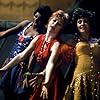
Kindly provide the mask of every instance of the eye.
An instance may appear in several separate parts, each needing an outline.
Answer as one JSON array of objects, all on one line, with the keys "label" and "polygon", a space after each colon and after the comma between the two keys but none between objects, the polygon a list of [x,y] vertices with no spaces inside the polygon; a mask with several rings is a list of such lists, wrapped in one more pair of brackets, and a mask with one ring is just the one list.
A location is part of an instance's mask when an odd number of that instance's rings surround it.
[{"label": "eye", "polygon": [[34,17],[38,17],[38,14],[35,14]]},{"label": "eye", "polygon": [[82,22],[82,20],[78,20],[77,23],[81,24]]},{"label": "eye", "polygon": [[62,23],[58,22],[57,24],[60,26],[62,26]]},{"label": "eye", "polygon": [[84,20],[84,23],[88,23],[88,20]]}]

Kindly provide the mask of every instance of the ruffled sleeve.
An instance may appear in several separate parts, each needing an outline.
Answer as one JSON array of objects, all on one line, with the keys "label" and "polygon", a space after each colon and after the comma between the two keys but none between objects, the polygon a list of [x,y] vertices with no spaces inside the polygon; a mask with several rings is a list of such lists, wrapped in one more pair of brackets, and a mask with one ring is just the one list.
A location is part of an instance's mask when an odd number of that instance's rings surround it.
[{"label": "ruffled sleeve", "polygon": [[70,46],[66,44],[61,44],[59,51],[59,56],[61,57],[59,57],[62,63],[62,64],[67,65],[69,65],[70,64],[72,59],[73,59],[75,53],[74,52],[74,47]]}]

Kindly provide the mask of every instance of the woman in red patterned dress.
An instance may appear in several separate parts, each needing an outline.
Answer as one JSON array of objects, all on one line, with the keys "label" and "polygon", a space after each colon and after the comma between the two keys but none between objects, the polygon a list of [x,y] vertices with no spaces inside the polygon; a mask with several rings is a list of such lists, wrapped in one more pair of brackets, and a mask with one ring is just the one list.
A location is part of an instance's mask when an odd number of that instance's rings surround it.
[{"label": "woman in red patterned dress", "polygon": [[[33,79],[33,83],[32,84],[32,79],[29,81],[31,82],[30,85],[32,89],[31,94],[30,100],[44,100],[42,99],[51,100],[61,100],[62,98],[61,93],[60,95],[59,84],[59,80],[57,74],[58,76],[59,71],[55,70],[56,68],[55,63],[56,65],[57,61],[59,55],[58,50],[60,46],[60,42],[58,40],[59,34],[62,28],[64,28],[66,24],[67,20],[65,13],[61,10],[57,10],[59,11],[54,12],[50,18],[49,21],[47,28],[47,31],[45,35],[42,35],[42,34],[35,37],[27,48],[21,53],[16,56],[6,65],[2,68],[0,69],[1,71],[9,69],[19,63],[24,60],[31,55],[31,54],[34,50],[34,55],[32,67],[29,68],[30,73],[37,73],[41,72],[45,70],[44,77],[42,81],[41,81],[39,86],[38,87],[34,86],[34,81]],[[35,79],[33,77],[31,78]]]}]

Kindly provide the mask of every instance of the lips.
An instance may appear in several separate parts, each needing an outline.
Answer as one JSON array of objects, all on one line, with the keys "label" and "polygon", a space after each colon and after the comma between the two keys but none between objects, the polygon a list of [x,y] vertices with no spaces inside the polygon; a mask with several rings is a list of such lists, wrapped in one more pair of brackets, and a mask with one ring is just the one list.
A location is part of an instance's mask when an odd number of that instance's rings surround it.
[{"label": "lips", "polygon": [[54,26],[50,26],[52,27],[50,28],[54,30],[56,28]]},{"label": "lips", "polygon": [[81,27],[80,25],[80,29],[86,29],[85,26],[82,25]]}]

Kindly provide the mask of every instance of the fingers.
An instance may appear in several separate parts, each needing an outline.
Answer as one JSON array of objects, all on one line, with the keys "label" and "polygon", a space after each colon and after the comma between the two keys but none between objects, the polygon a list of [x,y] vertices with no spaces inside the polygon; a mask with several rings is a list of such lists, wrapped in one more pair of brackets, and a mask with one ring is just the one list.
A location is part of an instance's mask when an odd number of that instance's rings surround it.
[{"label": "fingers", "polygon": [[36,75],[36,77],[30,80],[29,79],[29,84],[33,89],[34,87],[38,88],[41,82],[41,78],[40,80]]},{"label": "fingers", "polygon": [[37,76],[29,80],[30,84],[32,81],[35,81],[39,78]]},{"label": "fingers", "polygon": [[24,88],[25,86],[25,81],[24,79],[22,87]]},{"label": "fingers", "polygon": [[40,72],[39,75],[44,76],[44,72]]},{"label": "fingers", "polygon": [[26,82],[24,83],[26,83],[26,87],[28,87],[28,82],[26,78]]},{"label": "fingers", "polygon": [[25,74],[30,76],[32,74],[30,72],[26,72]]},{"label": "fingers", "polygon": [[33,76],[44,76],[44,73],[42,72],[38,73],[32,73]]},{"label": "fingers", "polygon": [[43,91],[42,90],[40,97],[44,98],[42,99],[45,100],[43,99],[48,99],[48,93],[47,93]]},{"label": "fingers", "polygon": [[33,80],[29,81],[29,85],[32,87],[34,87],[37,83],[37,81],[31,81]]},{"label": "fingers", "polygon": [[48,92],[46,87],[44,86],[43,85],[42,91],[40,95],[41,98],[42,96],[43,100],[45,99],[48,99]]},{"label": "fingers", "polygon": [[39,73],[32,73],[33,76],[35,76],[39,75]]},{"label": "fingers", "polygon": [[23,82],[23,88],[26,87],[28,87],[28,82],[27,77],[26,77]]}]

